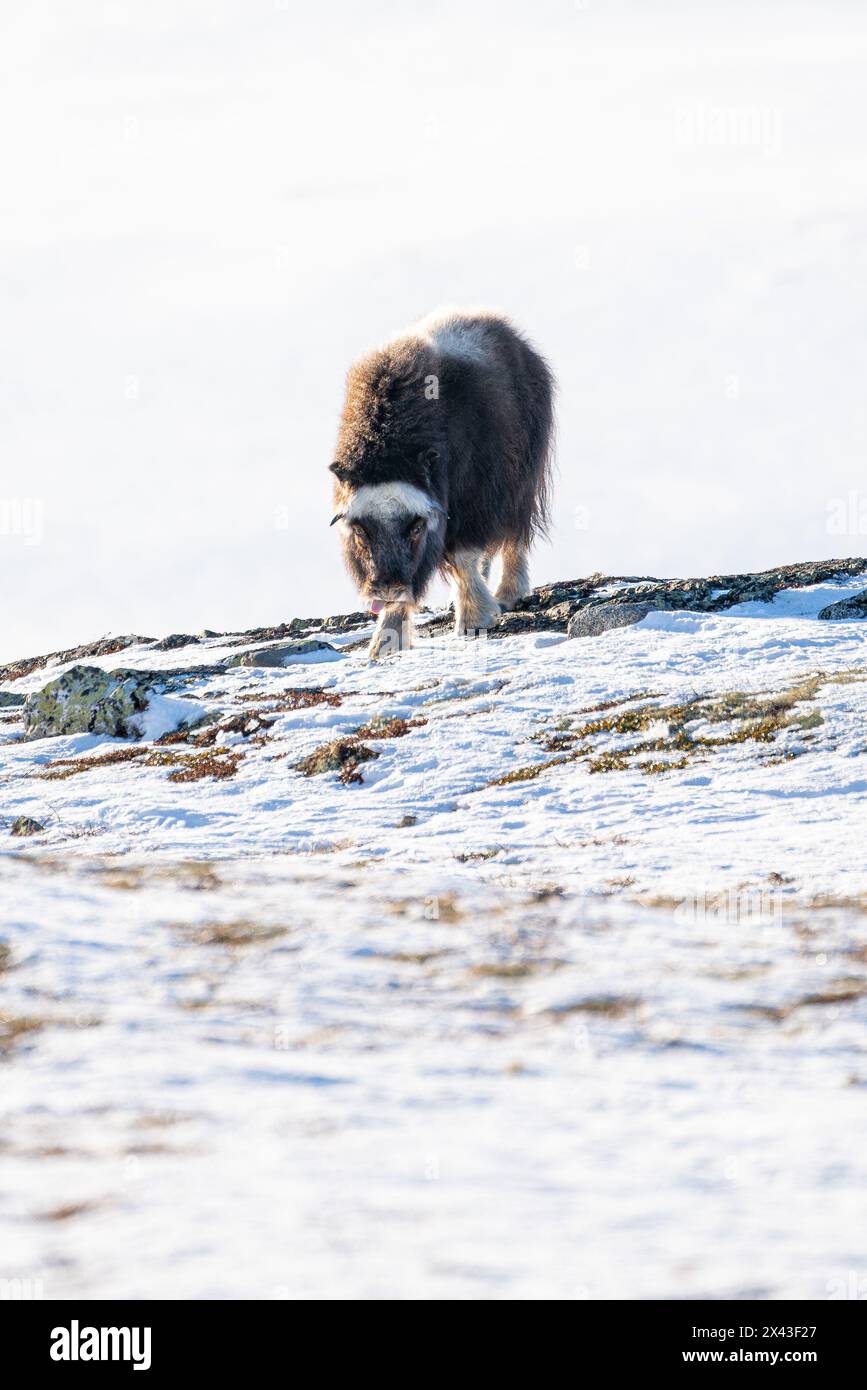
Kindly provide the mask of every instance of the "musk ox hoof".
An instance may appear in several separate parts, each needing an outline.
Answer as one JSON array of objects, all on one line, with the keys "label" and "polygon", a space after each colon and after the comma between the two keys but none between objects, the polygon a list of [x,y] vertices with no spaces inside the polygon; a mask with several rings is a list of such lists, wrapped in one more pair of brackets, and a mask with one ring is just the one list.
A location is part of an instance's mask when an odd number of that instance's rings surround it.
[{"label": "musk ox hoof", "polygon": [[410,648],[413,644],[413,629],[411,613],[405,605],[386,606],[382,611],[368,649],[368,657],[373,660],[382,660]]},{"label": "musk ox hoof", "polygon": [[499,603],[490,594],[483,599],[470,605],[459,604],[456,611],[455,628],[455,633],[462,636],[480,630],[488,629],[500,615],[502,610]]}]

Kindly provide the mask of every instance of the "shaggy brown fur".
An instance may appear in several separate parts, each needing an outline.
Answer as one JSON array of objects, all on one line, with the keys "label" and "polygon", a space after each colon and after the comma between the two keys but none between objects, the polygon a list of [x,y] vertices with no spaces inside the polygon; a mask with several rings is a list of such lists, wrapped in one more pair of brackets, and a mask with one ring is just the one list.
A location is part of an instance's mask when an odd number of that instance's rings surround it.
[{"label": "shaggy brown fur", "polygon": [[[457,582],[456,615],[460,629],[486,626],[500,605],[513,602],[527,587],[526,552],[533,539],[546,530],[550,490],[550,452],[553,429],[553,378],[544,360],[505,318],[486,313],[455,313],[432,317],[356,363],[349,372],[333,471],[334,495],[347,566],[363,596],[402,609],[380,624],[403,629],[437,569]],[[502,550],[504,572],[496,596],[489,594],[480,566]]]}]

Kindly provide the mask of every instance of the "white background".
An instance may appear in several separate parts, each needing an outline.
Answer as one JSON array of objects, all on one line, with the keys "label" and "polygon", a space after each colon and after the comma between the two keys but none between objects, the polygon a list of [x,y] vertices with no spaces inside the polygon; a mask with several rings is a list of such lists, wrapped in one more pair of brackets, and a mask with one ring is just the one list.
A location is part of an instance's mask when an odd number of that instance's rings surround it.
[{"label": "white background", "polygon": [[608,0],[466,3],[297,5],[288,0],[31,3],[3,0],[0,52],[0,470],[0,660],[113,633],[241,627],[356,607],[329,528],[329,464],[346,366],[360,351],[439,303],[480,304],[508,310],[551,360],[560,381],[558,482],[553,539],[534,558],[533,580],[591,573],[707,573],[867,551],[856,521],[829,535],[835,506],[864,480],[867,270],[867,11],[860,3],[660,4]]}]

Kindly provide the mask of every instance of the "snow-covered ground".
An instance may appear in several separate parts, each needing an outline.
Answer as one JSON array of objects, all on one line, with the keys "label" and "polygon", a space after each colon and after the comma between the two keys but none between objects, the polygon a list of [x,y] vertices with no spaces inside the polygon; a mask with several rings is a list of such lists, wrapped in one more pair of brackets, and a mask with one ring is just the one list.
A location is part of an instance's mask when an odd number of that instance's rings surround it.
[{"label": "snow-covered ground", "polygon": [[[864,574],[718,613],[654,612],[637,626],[582,640],[552,632],[467,643],[439,635],[383,665],[369,665],[346,631],[334,659],[275,669],[237,667],[175,683],[170,694],[229,721],[242,710],[254,723],[219,733],[209,752],[236,769],[224,779],[172,780],[204,751],[192,743],[134,744],[87,735],[20,742],[16,708],[2,709],[2,815],[43,821],[43,834],[4,842],[0,974],[0,1279],[40,1280],[46,1296],[817,1297],[867,1294],[867,869],[867,624],[816,621],[820,607],[865,587]],[[242,649],[220,638],[164,653],[135,647],[88,664],[173,670],[216,663]],[[295,766],[320,746],[358,731],[370,757],[347,785],[332,771],[306,777]],[[51,665],[3,687],[35,691],[58,673]],[[138,756],[93,767],[90,762],[133,747]]]}]

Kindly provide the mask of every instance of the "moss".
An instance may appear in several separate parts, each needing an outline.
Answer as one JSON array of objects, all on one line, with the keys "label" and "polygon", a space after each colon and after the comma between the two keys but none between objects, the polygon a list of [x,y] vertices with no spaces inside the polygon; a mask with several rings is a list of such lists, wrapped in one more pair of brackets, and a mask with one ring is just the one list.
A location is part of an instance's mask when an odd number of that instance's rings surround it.
[{"label": "moss", "polygon": [[372,958],[384,959],[401,964],[413,964],[422,966],[452,953],[447,950],[432,950],[424,952],[389,952]]},{"label": "moss", "polygon": [[[501,786],[533,780],[549,768],[571,761],[584,760],[590,774],[626,771],[634,767],[647,776],[685,769],[692,760],[728,747],[750,744],[772,744],[783,730],[794,729],[808,737],[825,722],[820,710],[801,711],[801,705],[815,700],[829,679],[823,672],[814,672],[780,691],[747,692],[732,691],[716,696],[697,696],[683,703],[667,705],[649,703],[629,709],[620,709],[621,701],[606,702],[597,709],[613,709],[599,718],[565,727],[561,719],[552,728],[531,735],[548,752],[556,754],[551,759],[506,773],[487,785]],[[640,735],[663,725],[667,731],[658,737],[639,739],[624,746],[598,747],[599,739]],[[718,734],[691,732],[691,725],[735,725]],[[802,754],[803,749],[791,750],[764,764],[768,767]],[[844,680],[860,679],[860,671],[841,674]],[[667,755],[648,758],[649,754]]]},{"label": "moss", "polygon": [[405,736],[413,728],[425,726],[428,721],[422,718],[408,720],[404,718],[396,717],[388,718],[381,716],[375,716],[367,725],[363,726],[355,731],[354,737],[360,739],[364,738],[379,739],[393,738]]},{"label": "moss", "polygon": [[46,764],[46,770],[39,774],[44,780],[63,780],[72,776],[114,765],[131,762],[144,757],[148,751],[146,747],[124,747],[110,750],[108,753],[90,757],[84,756],[76,758],[59,758],[51,760]]},{"label": "moss", "polygon": [[550,767],[566,763],[572,759],[566,757],[555,757],[540,763],[518,768],[486,784],[490,786],[504,786],[533,780]]},{"label": "moss", "polygon": [[562,1006],[546,1010],[548,1017],[562,1018],[575,1013],[585,1013],[614,1019],[622,1017],[634,1011],[641,1002],[637,997],[629,996],[602,995],[589,997]]},{"label": "moss", "polygon": [[187,783],[210,777],[219,780],[225,780],[234,776],[241,761],[245,755],[241,752],[235,753],[220,748],[213,751],[209,750],[184,759],[184,765],[171,772],[168,780],[177,783]]},{"label": "moss", "polygon": [[273,697],[264,697],[260,689],[255,694],[240,694],[239,699],[250,702],[255,701],[260,703],[262,709],[269,712],[278,711],[292,711],[322,705],[337,707],[342,703],[341,696],[336,693],[327,691],[321,688],[291,688],[281,691]]},{"label": "moss", "polygon": [[542,972],[546,972],[556,969],[563,964],[562,962],[540,961],[526,961],[520,961],[484,963],[471,967],[469,973],[472,977],[500,979],[520,979],[527,978]]},{"label": "moss", "polygon": [[192,927],[185,926],[180,929],[188,940],[203,945],[218,945],[241,946],[264,943],[286,935],[286,928],[282,926],[268,925],[245,919],[240,919],[235,921],[206,923]]},{"label": "moss", "polygon": [[646,775],[655,775],[681,769],[687,766],[691,760],[687,757],[668,761],[641,763],[638,765],[641,772]]}]

